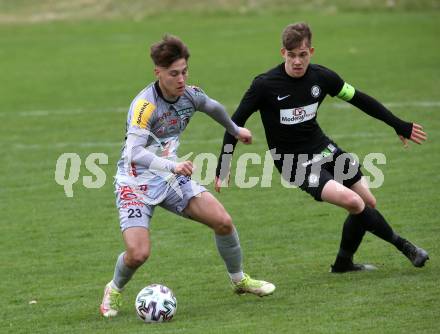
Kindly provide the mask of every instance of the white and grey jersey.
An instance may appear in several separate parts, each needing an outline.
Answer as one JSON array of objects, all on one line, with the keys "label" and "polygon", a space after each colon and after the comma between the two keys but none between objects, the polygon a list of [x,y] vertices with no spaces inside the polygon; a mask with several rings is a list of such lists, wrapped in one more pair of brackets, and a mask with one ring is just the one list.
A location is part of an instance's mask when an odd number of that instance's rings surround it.
[{"label": "white and grey jersey", "polygon": [[126,126],[126,139],[118,165],[117,178],[122,179],[135,177],[139,178],[136,183],[143,182],[150,184],[163,181],[171,176],[176,165],[177,157],[177,150],[180,143],[179,137],[186,127],[194,113],[198,110],[207,114],[226,128],[229,133],[235,137],[238,133],[238,127],[230,118],[221,104],[207,96],[200,88],[193,86],[186,86],[184,94],[175,101],[166,101],[157,82],[150,84],[137,95],[132,102],[128,112]]}]

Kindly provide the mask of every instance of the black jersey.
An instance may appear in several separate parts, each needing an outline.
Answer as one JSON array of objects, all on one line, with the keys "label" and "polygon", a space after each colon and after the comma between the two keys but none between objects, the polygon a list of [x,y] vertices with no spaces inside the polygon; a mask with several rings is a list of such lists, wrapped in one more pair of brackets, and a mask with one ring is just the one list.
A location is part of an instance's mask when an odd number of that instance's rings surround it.
[{"label": "black jersey", "polygon": [[[345,96],[344,88],[347,84],[333,71],[321,65],[310,64],[304,75],[299,78],[294,78],[288,75],[285,70],[285,62],[268,71],[256,77],[242,99],[235,113],[231,118],[238,126],[243,127],[248,118],[255,112],[259,110],[261,119],[264,127],[269,149],[276,149],[276,154],[312,154],[319,153],[332,142],[322,131],[317,121],[318,109],[326,95],[334,96],[338,95],[344,100],[371,116],[384,122],[395,129],[396,133],[410,139],[413,124],[403,121],[394,115],[378,101],[348,85],[352,90],[351,96]],[[226,132],[217,168],[216,175],[220,175],[220,169],[222,165],[222,157],[224,153],[231,153],[230,148],[226,149],[228,144],[235,146],[238,140]]]},{"label": "black jersey", "polygon": [[253,112],[259,109],[269,148],[276,148],[278,153],[315,153],[329,144],[330,140],[325,136],[317,121],[318,108],[327,94],[331,96],[337,95],[342,89],[344,82],[336,73],[320,65],[310,64],[305,74],[300,78],[293,78],[285,72],[284,62],[269,71],[256,77],[245,94],[234,116],[237,125],[242,126]]}]

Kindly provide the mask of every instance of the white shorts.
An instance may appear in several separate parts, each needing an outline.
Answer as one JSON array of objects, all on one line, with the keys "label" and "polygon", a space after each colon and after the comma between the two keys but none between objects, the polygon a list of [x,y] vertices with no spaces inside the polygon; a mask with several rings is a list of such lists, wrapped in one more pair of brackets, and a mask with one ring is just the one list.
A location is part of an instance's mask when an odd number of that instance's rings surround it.
[{"label": "white shorts", "polygon": [[198,196],[207,189],[200,185],[189,177],[179,175],[173,178],[171,182],[164,181],[163,183],[151,185],[145,184],[128,184],[128,182],[116,179],[115,183],[116,203],[119,213],[120,228],[122,232],[131,227],[141,227],[148,228],[156,206],[158,205],[178,215],[185,216],[183,212],[191,198]]}]

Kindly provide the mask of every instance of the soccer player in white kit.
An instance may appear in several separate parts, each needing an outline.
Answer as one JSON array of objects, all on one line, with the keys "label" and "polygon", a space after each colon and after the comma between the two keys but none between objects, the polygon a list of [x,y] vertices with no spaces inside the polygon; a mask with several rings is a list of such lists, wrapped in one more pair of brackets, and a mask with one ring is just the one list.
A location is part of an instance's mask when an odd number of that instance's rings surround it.
[{"label": "soccer player in white kit", "polygon": [[150,252],[150,240],[149,223],[157,205],[177,214],[202,223],[213,229],[217,248],[226,265],[235,293],[249,293],[262,296],[273,294],[275,287],[272,283],[253,279],[243,272],[241,249],[237,232],[228,213],[218,200],[203,187],[189,178],[193,171],[192,161],[177,162],[177,151],[180,136],[196,110],[202,111],[219,123],[232,135],[245,144],[251,143],[252,135],[248,129],[239,127],[232,121],[221,104],[207,96],[200,88],[186,85],[189,53],[184,43],[177,37],[166,35],[162,40],[151,47],[151,57],[155,66],[154,70],[157,80],[149,85],[136,96],[129,109],[126,126],[126,138],[115,180],[116,202],[119,213],[120,225],[126,249],[117,258],[113,279],[106,285],[100,311],[103,316],[108,317],[116,316],[121,306],[121,292],[138,268],[148,259]]}]

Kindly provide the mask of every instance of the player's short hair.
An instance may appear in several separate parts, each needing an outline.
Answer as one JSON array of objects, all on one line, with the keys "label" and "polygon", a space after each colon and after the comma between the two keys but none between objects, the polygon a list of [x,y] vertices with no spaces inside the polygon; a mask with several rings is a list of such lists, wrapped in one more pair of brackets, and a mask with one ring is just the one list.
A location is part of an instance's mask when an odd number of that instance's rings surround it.
[{"label": "player's short hair", "polygon": [[282,41],[283,47],[287,49],[287,50],[291,50],[301,46],[302,42],[305,41],[307,46],[311,48],[312,38],[312,33],[310,28],[308,24],[303,22],[296,23],[290,24],[283,30],[282,35]]},{"label": "player's short hair", "polygon": [[155,65],[167,68],[175,61],[183,58],[188,61],[190,55],[187,47],[178,37],[166,34],[162,39],[162,40],[152,45],[150,49],[150,55],[152,60]]}]

